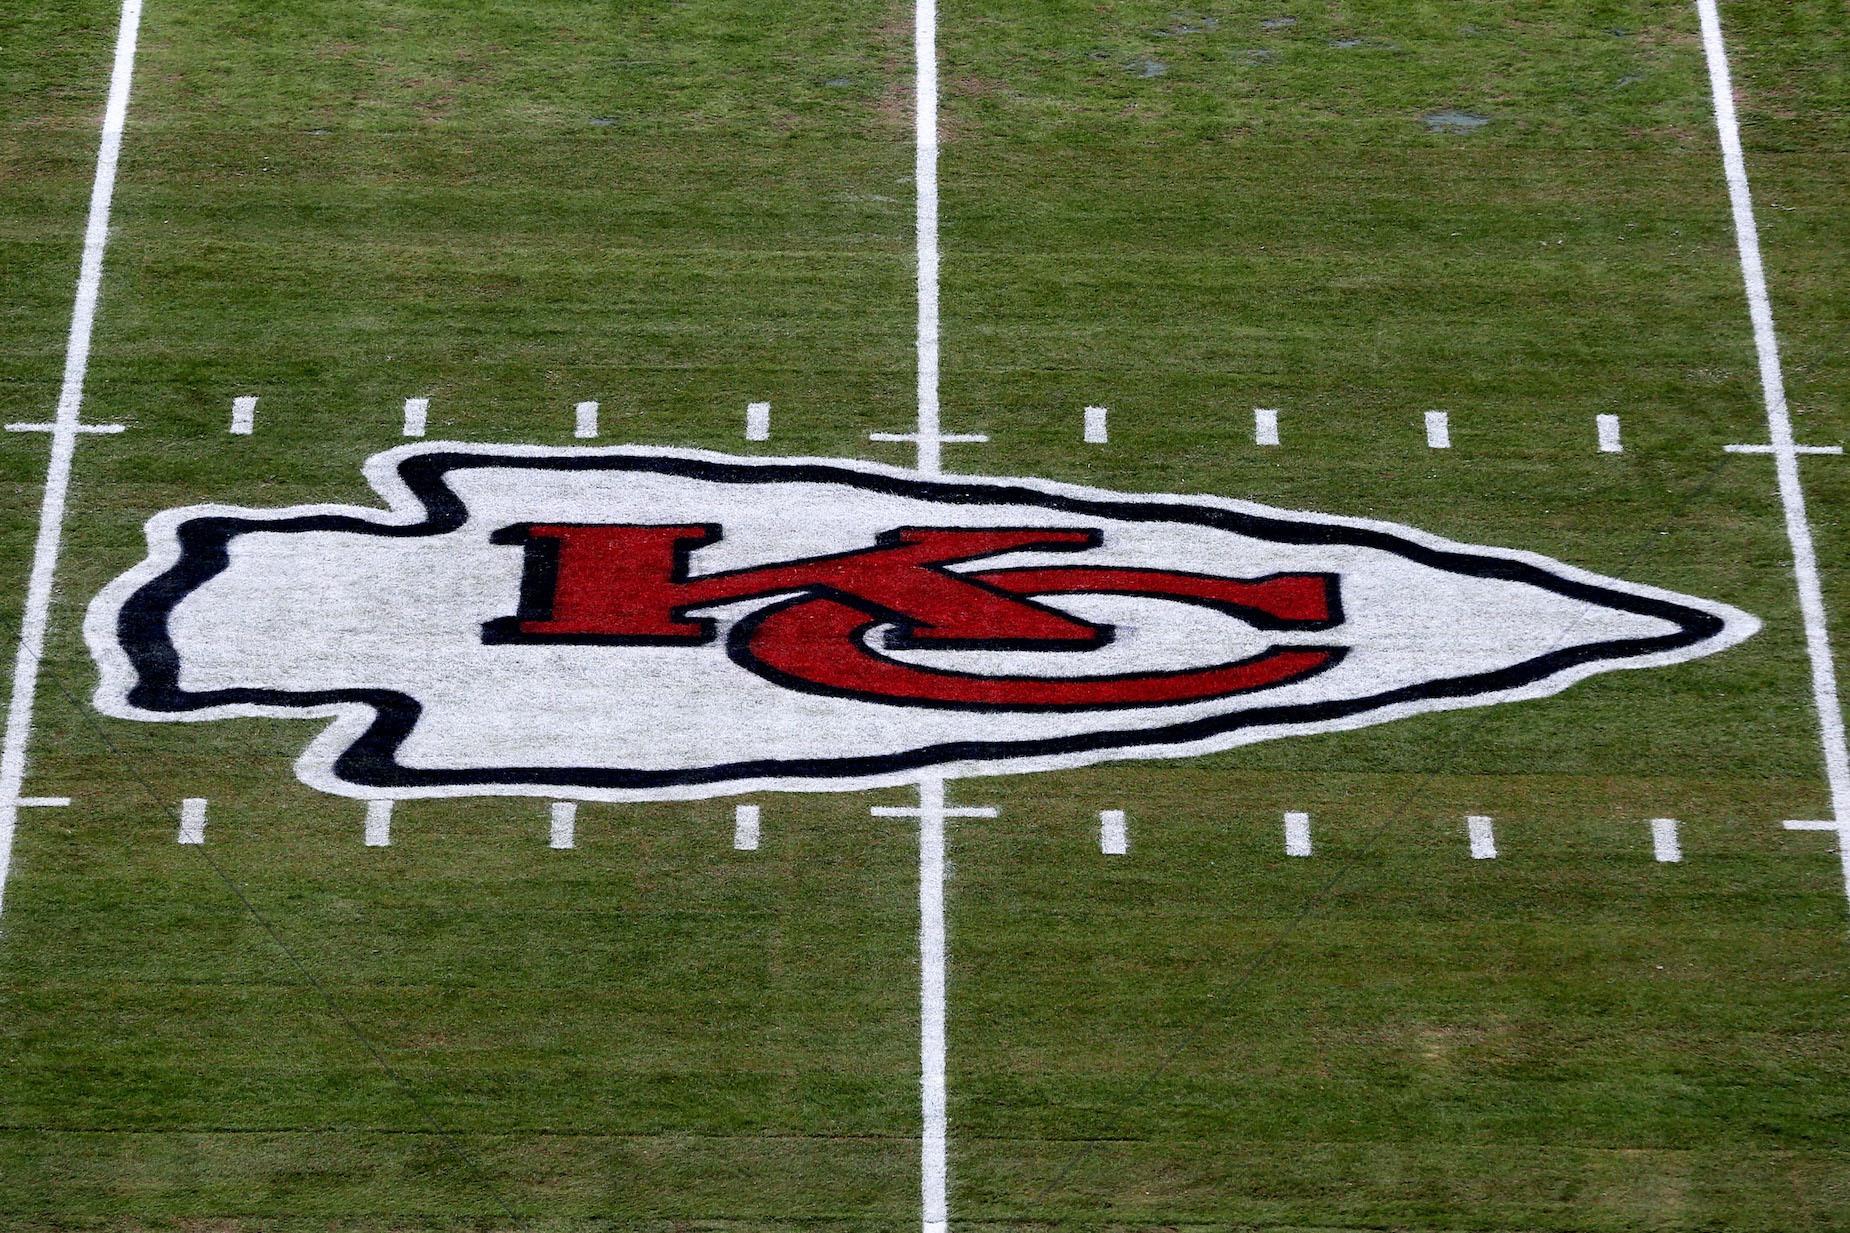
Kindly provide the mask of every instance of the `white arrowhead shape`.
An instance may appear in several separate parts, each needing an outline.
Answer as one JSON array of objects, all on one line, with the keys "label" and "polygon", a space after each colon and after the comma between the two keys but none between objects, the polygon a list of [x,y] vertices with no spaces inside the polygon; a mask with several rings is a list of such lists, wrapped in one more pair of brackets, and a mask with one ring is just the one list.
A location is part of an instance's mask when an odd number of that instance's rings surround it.
[{"label": "white arrowhead shape", "polygon": [[[164,721],[270,716],[332,719],[297,762],[300,778],[320,790],[360,797],[517,794],[614,800],[683,799],[762,790],[847,790],[909,781],[925,767],[956,775],[1033,771],[1120,759],[1195,755],[1275,737],[1359,727],[1412,714],[1550,695],[1597,671],[1678,663],[1735,644],[1759,628],[1756,618],[1727,606],[1591,574],[1530,553],[1465,546],[1393,524],[1281,510],[1219,498],[1122,494],[1033,479],[940,478],[846,460],[740,458],[692,450],[550,448],[419,443],[374,456],[366,473],[390,509],[320,506],[264,511],[206,505],[165,511],[148,523],[149,558],[103,590],[89,609],[85,635],[102,672],[96,704],[115,717]],[[721,637],[704,645],[525,644],[484,641],[483,625],[516,612],[523,582],[524,548],[491,537],[516,524],[714,525],[724,536],[692,551],[694,577],[865,549],[895,527],[1066,528],[1096,531],[1099,545],[1080,552],[1016,551],[952,571],[1083,565],[1244,579],[1310,572],[1337,576],[1342,619],[1329,629],[1266,631],[1215,608],[1132,594],[1059,594],[1038,602],[1116,630],[1115,642],[1094,650],[877,650],[896,662],[979,676],[1089,677],[1179,671],[1294,647],[1339,648],[1323,670],[1273,686],[1199,701],[1086,709],[945,708],[794,689],[728,656],[727,628],[789,595],[709,607]]]}]

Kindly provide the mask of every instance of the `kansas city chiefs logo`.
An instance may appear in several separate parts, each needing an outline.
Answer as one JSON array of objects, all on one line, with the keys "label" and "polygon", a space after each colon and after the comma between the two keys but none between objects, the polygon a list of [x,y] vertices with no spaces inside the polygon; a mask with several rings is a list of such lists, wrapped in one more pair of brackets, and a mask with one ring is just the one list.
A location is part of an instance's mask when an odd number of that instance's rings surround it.
[{"label": "kansas city chiefs logo", "polygon": [[390,510],[321,506],[269,511],[203,506],[166,511],[149,522],[150,556],[92,603],[85,633],[102,672],[97,704],[110,715],[150,721],[278,715],[332,720],[297,763],[302,780],[325,791],[365,797],[502,793],[605,799],[684,799],[762,789],[843,790],[904,781],[925,768],[972,775],[1065,767],[1111,759],[1199,754],[1275,737],[1357,727],[1427,711],[1538,697],[1605,669],[1671,664],[1749,637],[1758,621],[1731,607],[1589,574],[1533,554],[1469,547],[1390,524],[1285,511],[1217,498],[1121,494],[1032,479],[937,478],[851,461],[746,459],[690,450],[481,447],[431,443],[381,453],[366,468]]}]

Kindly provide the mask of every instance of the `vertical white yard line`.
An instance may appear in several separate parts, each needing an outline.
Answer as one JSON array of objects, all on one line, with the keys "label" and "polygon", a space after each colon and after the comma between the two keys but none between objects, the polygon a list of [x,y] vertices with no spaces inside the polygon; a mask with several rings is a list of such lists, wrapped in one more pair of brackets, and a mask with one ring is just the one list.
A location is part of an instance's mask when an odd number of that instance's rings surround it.
[{"label": "vertical white yard line", "polygon": [[1771,450],[1790,546],[1811,671],[1814,703],[1819,719],[1823,762],[1844,866],[1846,895],[1850,897],[1850,764],[1818,566],[1798,468],[1798,453],[1786,399],[1773,316],[1765,277],[1720,21],[1715,0],[1697,0],[1738,250],[1759,367]]},{"label": "vertical white yard line", "polygon": [[186,798],[182,800],[181,822],[176,841],[181,844],[199,845],[205,843],[205,832],[208,802],[207,798]]},{"label": "vertical white yard line", "polygon": [[767,441],[770,436],[770,420],[771,404],[767,402],[753,402],[748,404],[745,431],[745,439],[749,441]]},{"label": "vertical white yard line", "polygon": [[1426,437],[1429,448],[1438,449],[1451,449],[1449,429],[1449,414],[1443,411],[1431,410],[1424,413]]},{"label": "vertical white yard line", "polygon": [[733,844],[734,849],[740,851],[755,851],[759,849],[761,834],[761,807],[757,805],[742,804],[735,807],[735,820]]},{"label": "vertical white yard line", "polygon": [[1467,817],[1467,826],[1470,854],[1473,859],[1496,859],[1498,854],[1495,843],[1493,818],[1476,815]]},{"label": "vertical white yard line", "polygon": [[916,469],[924,475],[938,475],[943,468],[939,397],[940,330],[939,309],[938,79],[935,44],[936,0],[917,0],[915,11],[915,113],[916,135],[915,161],[917,300],[917,384]]},{"label": "vertical white yard line", "polygon": [[578,439],[595,439],[599,434],[599,403],[595,401],[580,401],[575,406],[575,414],[574,437]]},{"label": "vertical white yard line", "polygon": [[549,847],[555,850],[570,850],[575,848],[575,825],[577,806],[575,802],[553,802],[550,808]]},{"label": "vertical white yard line", "polygon": [[98,302],[111,205],[130,94],[142,0],[123,0],[87,223],[56,418],[51,431],[50,454],[22,617],[3,742],[0,746],[0,903],[3,897],[11,857],[58,555],[93,331]]},{"label": "vertical white yard line", "polygon": [[921,992],[921,1098],[922,1114],[921,1185],[923,1233],[946,1233],[948,1226],[948,1122],[946,1064],[946,990],[948,962],[944,902],[945,846],[944,779],[928,774],[919,780],[919,881]]},{"label": "vertical white yard line", "polygon": [[422,397],[414,397],[405,399],[403,407],[403,420],[402,435],[408,437],[422,437],[426,434],[429,399]]},{"label": "vertical white yard line", "polygon": [[390,799],[375,799],[367,802],[364,830],[364,846],[373,847],[391,846],[391,826],[394,802]]},{"label": "vertical white yard line", "polygon": [[1108,418],[1108,408],[1103,406],[1086,406],[1084,410],[1083,431],[1083,442],[1090,444],[1109,444]]},{"label": "vertical white yard line", "polygon": [[1268,408],[1253,408],[1254,422],[1254,444],[1265,446],[1279,446],[1278,409]]},{"label": "vertical white yard line", "polygon": [[1310,857],[1313,853],[1309,814],[1301,812],[1288,812],[1283,815],[1284,823],[1286,855],[1294,857]]},{"label": "vertical white yard line", "polygon": [[258,398],[254,396],[240,396],[234,398],[231,422],[229,432],[236,435],[251,435],[254,431],[254,419]]},{"label": "vertical white yard line", "polygon": [[1669,818],[1651,819],[1649,824],[1652,831],[1655,860],[1664,863],[1675,863],[1683,860],[1679,841],[1677,820]]},{"label": "vertical white yard line", "polygon": [[1601,452],[1617,453],[1622,452],[1620,417],[1615,414],[1598,414],[1596,418],[1596,428],[1599,448]]},{"label": "vertical white yard line", "polygon": [[1102,855],[1126,855],[1128,851],[1128,837],[1126,815],[1124,810],[1104,810],[1099,813],[1100,823],[1100,844]]}]

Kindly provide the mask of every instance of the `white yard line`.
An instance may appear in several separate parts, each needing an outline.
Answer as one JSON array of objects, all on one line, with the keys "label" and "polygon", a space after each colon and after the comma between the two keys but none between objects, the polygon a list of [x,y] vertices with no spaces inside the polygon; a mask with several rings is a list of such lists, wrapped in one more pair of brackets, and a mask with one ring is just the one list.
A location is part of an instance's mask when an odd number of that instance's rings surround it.
[{"label": "white yard line", "polygon": [[1678,823],[1676,819],[1666,818],[1656,818],[1649,821],[1653,836],[1654,858],[1661,863],[1677,863],[1683,860],[1678,833]]},{"label": "white yard line", "polygon": [[1100,843],[1101,853],[1105,855],[1126,855],[1128,851],[1128,838],[1126,814],[1124,810],[1102,810],[1099,815],[1100,821]]},{"label": "white yard line", "polygon": [[550,807],[549,848],[556,850],[570,850],[575,848],[575,826],[577,807],[575,802],[553,802]]},{"label": "white yard line", "polygon": [[580,401],[575,406],[574,437],[578,439],[595,439],[599,434],[599,403],[595,401]]},{"label": "white yard line", "polygon": [[1466,818],[1470,853],[1473,859],[1496,859],[1498,854],[1495,843],[1493,818],[1474,815]]},{"label": "white yard line", "polygon": [[405,400],[403,407],[403,418],[402,435],[406,437],[422,437],[426,434],[429,399],[425,397],[412,397]]},{"label": "white yard line", "polygon": [[1254,440],[1256,445],[1279,446],[1278,409],[1268,408],[1253,408],[1254,422]]},{"label": "white yard line", "polygon": [[1109,444],[1108,418],[1109,411],[1106,406],[1086,406],[1084,410],[1083,431],[1083,442],[1090,444]]},{"label": "white yard line", "polygon": [[1837,831],[1846,893],[1850,898],[1850,760],[1829,637],[1822,586],[1798,466],[1798,454],[1812,451],[1796,444],[1786,397],[1773,316],[1769,299],[1720,20],[1715,0],[1697,0],[1718,132],[1761,379],[1769,439],[1789,542],[1811,673],[1814,705],[1819,719],[1822,753],[1832,812],[1829,828]]},{"label": "white yard line", "polygon": [[741,803],[735,809],[733,848],[738,851],[757,851],[761,841],[761,806]]},{"label": "white yard line", "polygon": [[915,807],[876,806],[869,811],[877,817],[917,817],[919,821],[919,947],[921,978],[921,1095],[922,1113],[921,1184],[923,1233],[946,1233],[948,1226],[948,1131],[946,1071],[946,990],[948,959],[944,903],[946,819],[958,817],[996,817],[997,810],[987,807],[946,807],[944,776],[929,772],[918,779],[919,805]]},{"label": "white yard line", "polygon": [[1448,412],[1432,410],[1424,413],[1426,436],[1428,447],[1434,449],[1451,449]]},{"label": "white yard line", "polygon": [[1313,853],[1309,814],[1301,812],[1288,812],[1284,814],[1285,845],[1286,855],[1294,857],[1310,857]]},{"label": "white yard line", "polygon": [[938,134],[938,75],[935,46],[936,0],[918,0],[915,10],[915,144],[917,324],[917,423],[913,433],[869,433],[870,440],[916,444],[916,470],[925,475],[942,475],[942,445],[949,443],[984,443],[986,435],[942,433],[939,394],[940,344]]},{"label": "white yard line", "polygon": [[177,843],[196,845],[204,843],[207,818],[208,800],[204,798],[186,798],[182,800],[181,822],[177,837]]},{"label": "white yard line", "polygon": [[767,441],[770,436],[770,425],[771,403],[762,401],[748,403],[744,438],[749,441]]},{"label": "white yard line", "polygon": [[111,205],[130,92],[142,0],[123,0],[87,223],[79,277],[55,422],[50,427],[50,456],[22,619],[3,742],[0,746],[0,897],[9,871],[50,606],[75,447],[82,431],[80,412],[98,302]]},{"label": "white yard line", "polygon": [[1623,452],[1620,418],[1615,414],[1598,414],[1596,418],[1596,430],[1600,452],[1616,453]]},{"label": "white yard line", "polygon": [[258,396],[238,396],[233,399],[232,417],[229,432],[236,435],[251,435],[254,431],[255,414],[258,401]]}]

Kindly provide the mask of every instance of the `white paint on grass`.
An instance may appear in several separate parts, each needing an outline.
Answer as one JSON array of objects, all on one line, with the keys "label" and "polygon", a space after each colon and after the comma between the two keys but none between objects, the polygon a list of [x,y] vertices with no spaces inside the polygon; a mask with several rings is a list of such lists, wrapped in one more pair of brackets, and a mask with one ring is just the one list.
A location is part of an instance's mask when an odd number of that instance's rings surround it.
[{"label": "white paint on grass", "polygon": [[871,441],[914,443],[916,450],[915,470],[924,475],[942,474],[942,445],[953,443],[983,443],[989,439],[983,434],[943,434],[941,424],[939,384],[940,350],[938,131],[938,71],[936,61],[936,0],[918,0],[915,10],[915,216],[916,282],[918,308],[916,345],[918,410],[914,433],[869,433]]},{"label": "white paint on grass", "polygon": [[1101,852],[1106,855],[1126,855],[1128,850],[1128,839],[1125,810],[1104,810],[1099,813],[1100,827],[1100,844]]},{"label": "white paint on grass", "polygon": [[50,606],[76,442],[83,429],[80,414],[100,288],[114,186],[131,87],[142,0],[123,0],[91,197],[55,422],[50,425],[50,455],[23,607],[4,736],[0,741],[0,897],[9,871]]},{"label": "white paint on grass", "polygon": [[[4,430],[11,432],[39,432],[56,433],[66,430],[56,422],[46,423],[7,423]],[[125,426],[121,424],[99,424],[81,423],[71,427],[69,431],[80,434],[113,434],[125,431]]]},{"label": "white paint on grass", "polygon": [[72,799],[68,797],[22,797],[15,802],[18,807],[67,807],[72,804]]},{"label": "white paint on grass", "polygon": [[258,398],[254,396],[240,396],[233,398],[232,415],[229,432],[235,435],[251,435],[254,431],[254,420]]},{"label": "white paint on grass", "polygon": [[1285,851],[1289,857],[1310,857],[1313,853],[1309,814],[1301,812],[1286,812],[1284,816]]},{"label": "white paint on grass", "polygon": [[1615,453],[1624,452],[1621,441],[1619,416],[1615,414],[1599,414],[1596,418],[1596,424],[1598,443],[1600,452]]},{"label": "white paint on grass", "polygon": [[205,832],[208,802],[206,798],[184,798],[181,803],[181,813],[180,824],[176,841],[181,844],[199,845],[205,843]]},{"label": "white paint on grass", "polygon": [[[1731,444],[1723,447],[1724,452],[1739,454],[1773,454],[1780,451],[1771,444]],[[1844,451],[1842,446],[1821,446],[1793,445],[1789,451],[1798,455],[1841,455]]]},{"label": "white paint on grass", "polygon": [[948,808],[945,804],[944,776],[928,774],[918,778],[918,807],[876,806],[869,812],[878,817],[918,817],[920,851],[919,878],[921,994],[921,1089],[923,1129],[921,1155],[922,1226],[924,1233],[942,1233],[948,1226],[948,1140],[946,1072],[946,985],[948,957],[944,909],[945,857],[945,820],[956,817],[996,817],[996,809],[985,807]]},{"label": "white paint on grass", "polygon": [[367,802],[365,820],[364,845],[370,847],[391,846],[391,826],[394,802],[389,799],[375,799]]},{"label": "white paint on grass", "polygon": [[575,848],[575,822],[577,810],[576,802],[552,802],[550,814],[549,847],[556,850],[567,850]]},{"label": "white paint on grass", "polygon": [[423,437],[426,431],[429,398],[415,397],[405,399],[403,410],[403,420],[402,435],[406,437]]},{"label": "white paint on grass", "polygon": [[1279,410],[1271,408],[1253,408],[1255,445],[1268,446],[1276,446],[1280,444],[1278,422]]},{"label": "white paint on grass", "polygon": [[736,851],[757,851],[760,844],[761,820],[761,806],[741,804],[735,808],[733,846]]},{"label": "white paint on grass", "polygon": [[1649,823],[1652,833],[1655,859],[1659,862],[1668,863],[1680,862],[1682,858],[1678,832],[1678,823],[1676,819],[1668,818],[1651,819]]},{"label": "white paint on grass", "polygon": [[1470,848],[1470,854],[1473,859],[1495,859],[1498,855],[1495,843],[1493,821],[1490,817],[1473,815],[1467,818],[1467,829]]},{"label": "white paint on grass", "polygon": [[1083,440],[1089,444],[1105,444],[1109,441],[1107,420],[1108,408],[1101,406],[1086,406],[1084,412]]},{"label": "white paint on grass", "polygon": [[771,404],[767,402],[753,402],[748,404],[746,416],[745,439],[749,441],[767,441],[770,436],[770,420]]},{"label": "white paint on grass", "polygon": [[593,439],[599,436],[599,403],[595,401],[581,401],[575,405],[575,418],[574,437],[578,439]]},{"label": "white paint on grass", "polygon": [[1449,417],[1447,411],[1426,411],[1424,417],[1427,445],[1434,449],[1450,449]]},{"label": "white paint on grass", "polygon": [[1846,896],[1850,898],[1850,762],[1817,559],[1798,467],[1798,455],[1807,450],[1796,443],[1786,398],[1774,320],[1765,277],[1726,52],[1716,0],[1697,0],[1713,101],[1740,262],[1760,373],[1769,443],[1790,546],[1811,671],[1814,706],[1818,716],[1825,776],[1830,795],[1833,827],[1838,833]]}]

